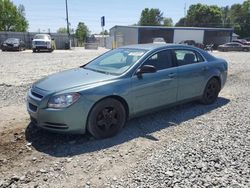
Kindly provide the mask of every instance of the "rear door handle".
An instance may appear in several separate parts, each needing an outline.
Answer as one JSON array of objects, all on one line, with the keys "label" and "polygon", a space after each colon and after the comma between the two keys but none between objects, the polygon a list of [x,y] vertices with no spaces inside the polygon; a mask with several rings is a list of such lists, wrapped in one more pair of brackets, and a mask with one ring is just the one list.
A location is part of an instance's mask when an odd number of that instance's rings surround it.
[{"label": "rear door handle", "polygon": [[167,77],[171,78],[175,78],[176,77],[176,73],[171,73],[167,75],[169,76]]}]

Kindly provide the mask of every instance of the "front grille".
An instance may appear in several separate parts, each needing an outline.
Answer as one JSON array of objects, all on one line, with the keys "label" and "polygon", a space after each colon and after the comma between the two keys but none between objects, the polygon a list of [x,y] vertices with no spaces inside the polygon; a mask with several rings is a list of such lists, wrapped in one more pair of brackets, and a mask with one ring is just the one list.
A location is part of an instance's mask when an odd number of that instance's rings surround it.
[{"label": "front grille", "polygon": [[46,42],[42,41],[35,41],[35,45],[46,45]]},{"label": "front grille", "polygon": [[33,91],[31,91],[31,94],[36,97],[40,99],[44,98],[43,97],[42,95],[37,93]]},{"label": "front grille", "polygon": [[34,112],[38,111],[37,110],[37,106],[33,105],[34,104],[29,103],[29,109]]},{"label": "front grille", "polygon": [[7,46],[11,47],[15,46],[12,44],[7,44]]}]

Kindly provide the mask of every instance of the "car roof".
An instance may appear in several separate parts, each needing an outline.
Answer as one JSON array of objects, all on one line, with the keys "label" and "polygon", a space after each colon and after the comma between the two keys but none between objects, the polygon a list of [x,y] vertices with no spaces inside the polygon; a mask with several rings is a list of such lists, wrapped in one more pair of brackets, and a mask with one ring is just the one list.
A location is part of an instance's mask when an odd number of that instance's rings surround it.
[{"label": "car roof", "polygon": [[203,50],[199,48],[193,46],[182,44],[164,43],[166,44],[160,43],[150,43],[148,44],[138,44],[126,46],[119,47],[118,49],[139,49],[149,51],[154,51],[156,50],[177,48],[178,49],[186,49],[198,51],[200,53],[204,56],[206,60],[213,61],[211,60],[217,59],[214,56]]},{"label": "car roof", "polygon": [[[164,43],[150,43],[146,44],[139,44],[124,46],[118,48],[126,48],[135,49],[150,50],[160,49],[160,48],[181,47],[190,48],[190,47],[190,46],[180,44]],[[192,48],[193,48],[195,47],[191,47]]]},{"label": "car roof", "polygon": [[242,43],[234,42],[230,42],[228,43],[225,44],[240,44]]}]

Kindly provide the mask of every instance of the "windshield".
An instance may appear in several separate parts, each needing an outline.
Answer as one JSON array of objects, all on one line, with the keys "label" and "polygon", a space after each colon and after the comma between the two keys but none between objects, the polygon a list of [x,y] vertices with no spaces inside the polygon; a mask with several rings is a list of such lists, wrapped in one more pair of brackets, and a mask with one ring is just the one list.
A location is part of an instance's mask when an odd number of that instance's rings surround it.
[{"label": "windshield", "polygon": [[46,35],[37,35],[33,38],[36,39],[46,39]]},{"label": "windshield", "polygon": [[138,49],[116,49],[110,51],[95,59],[85,66],[84,67],[85,69],[89,69],[94,71],[106,73],[111,74],[119,75],[123,73],[127,70],[133,65],[145,54],[146,50]]}]

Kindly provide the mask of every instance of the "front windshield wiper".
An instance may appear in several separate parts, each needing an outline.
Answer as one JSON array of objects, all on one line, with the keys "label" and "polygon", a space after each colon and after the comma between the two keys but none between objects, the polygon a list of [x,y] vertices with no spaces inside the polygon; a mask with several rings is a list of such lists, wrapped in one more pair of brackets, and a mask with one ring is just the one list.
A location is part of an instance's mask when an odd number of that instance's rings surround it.
[{"label": "front windshield wiper", "polygon": [[112,75],[112,73],[108,72],[95,69],[90,68],[83,66],[79,67],[81,68],[85,68],[83,69],[90,70],[95,72],[104,73],[102,74]]},{"label": "front windshield wiper", "polygon": [[114,75],[115,76],[120,75],[120,74],[109,72],[101,70],[89,68],[90,67],[86,67],[83,65],[79,67],[87,70],[91,70],[92,71],[101,73],[109,75]]}]

